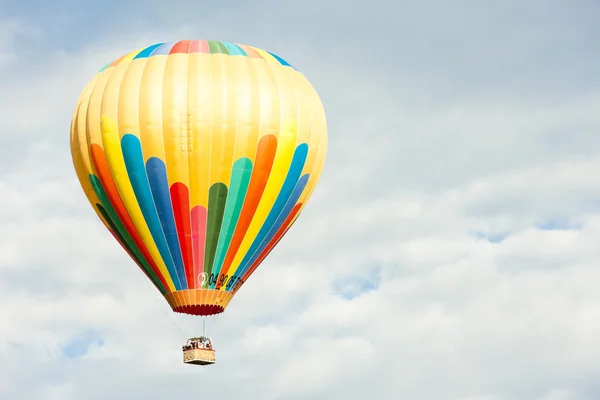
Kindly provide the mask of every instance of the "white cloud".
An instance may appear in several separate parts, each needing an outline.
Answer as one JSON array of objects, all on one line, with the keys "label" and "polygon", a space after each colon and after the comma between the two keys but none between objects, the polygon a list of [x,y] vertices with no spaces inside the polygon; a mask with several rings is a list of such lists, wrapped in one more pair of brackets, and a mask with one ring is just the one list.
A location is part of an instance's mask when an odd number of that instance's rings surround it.
[{"label": "white cloud", "polygon": [[0,20],[0,71],[15,64],[18,59],[18,48],[17,48],[19,39],[25,37],[38,37],[40,33],[39,29],[26,24],[22,21],[13,19],[9,20]]},{"label": "white cloud", "polygon": [[[219,318],[213,336],[219,362],[205,370],[183,365],[179,348],[183,339],[173,323],[187,336],[201,330],[200,320],[167,313],[168,305],[148,287],[144,277],[100,224],[78,187],[68,151],[68,124],[78,92],[98,68],[131,49],[160,40],[161,36],[201,37],[209,28],[159,26],[156,31],[129,34],[115,45],[108,34],[72,51],[48,50],[43,67],[27,65],[17,56],[0,79],[3,128],[0,141],[0,317],[0,397],[53,399],[158,398],[197,395],[269,399],[366,398],[432,400],[581,400],[594,398],[600,345],[600,275],[597,239],[600,229],[598,160],[598,92],[582,88],[559,100],[528,93],[520,98],[482,85],[480,97],[447,92],[447,87],[431,88],[425,66],[422,76],[394,61],[370,74],[367,60],[348,65],[351,45],[339,39],[339,50],[325,57],[296,30],[289,35],[295,55],[323,95],[330,121],[330,153],[321,185],[303,216]],[[69,359],[62,354],[69,341],[91,328],[103,338],[81,358]],[[14,38],[40,30],[11,22],[0,24],[0,54],[18,54]],[[361,294],[361,284],[375,269],[381,274],[373,288]],[[215,32],[242,32],[243,26],[227,27],[214,21]],[[287,38],[263,38],[282,49]],[[461,87],[455,74],[448,87]],[[515,55],[535,44],[528,41]]]}]

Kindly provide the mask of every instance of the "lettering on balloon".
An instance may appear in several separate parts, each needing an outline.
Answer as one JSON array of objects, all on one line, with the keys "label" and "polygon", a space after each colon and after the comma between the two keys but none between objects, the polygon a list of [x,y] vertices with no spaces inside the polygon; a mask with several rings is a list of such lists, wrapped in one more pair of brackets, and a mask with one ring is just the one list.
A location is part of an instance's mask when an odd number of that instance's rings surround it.
[{"label": "lettering on balloon", "polygon": [[198,275],[198,280],[200,284],[200,286],[204,286],[206,282],[208,276],[206,272],[202,272],[202,273]]},{"label": "lettering on balloon", "polygon": [[234,275],[230,276],[222,273],[220,274],[211,273],[210,276],[204,272],[198,276],[199,281],[202,276],[201,286],[204,286],[207,282],[209,286],[218,287],[224,287],[228,290],[234,290],[245,282],[241,277]]},{"label": "lettering on balloon", "polygon": [[233,275],[231,278],[227,283],[226,288],[228,290],[234,290],[240,285],[244,283],[244,281],[238,276]]}]

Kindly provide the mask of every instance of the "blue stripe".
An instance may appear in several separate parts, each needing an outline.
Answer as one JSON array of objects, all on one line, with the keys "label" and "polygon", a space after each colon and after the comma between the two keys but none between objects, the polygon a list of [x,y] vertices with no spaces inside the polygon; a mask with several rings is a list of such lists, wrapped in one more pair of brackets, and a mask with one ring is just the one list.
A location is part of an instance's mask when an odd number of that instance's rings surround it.
[{"label": "blue stripe", "polygon": [[147,47],[144,49],[133,58],[134,59],[143,58],[147,58],[152,54],[155,49],[163,45],[165,43],[159,43]]},{"label": "blue stripe", "polygon": [[297,69],[295,68],[285,60],[277,55],[273,53],[269,52],[268,52],[270,55],[277,59],[278,62],[284,66],[288,66],[295,70]]},{"label": "blue stripe", "polygon": [[177,233],[177,229],[173,213],[172,201],[171,200],[167,175],[166,167],[163,161],[156,157],[150,157],[146,164],[146,169],[153,198],[167,243],[181,282],[184,289],[188,288],[187,280],[179,241]]},{"label": "blue stripe", "polygon": [[265,238],[246,264],[240,266],[242,272],[236,272],[236,276],[243,277],[245,274],[263,252],[290,214],[293,208],[297,203],[298,200],[306,186],[310,175],[305,173],[298,181],[293,192],[282,211],[279,215],[276,222],[272,226]]},{"label": "blue stripe", "polygon": [[151,56],[162,55],[168,55],[175,44],[175,42],[167,42],[169,43],[164,43],[154,51],[152,52]]},{"label": "blue stripe", "polygon": [[160,254],[173,280],[177,290],[181,290],[182,287],[164,236],[158,215],[155,207],[144,164],[141,143],[135,135],[127,134],[122,137],[121,144],[125,163],[129,178],[137,200],[148,227]]},{"label": "blue stripe", "polygon": [[[305,142],[296,148],[289,170],[275,202],[257,236],[241,262],[237,270],[246,268],[251,258],[265,239],[271,228],[275,223],[290,198],[299,179],[307,157],[308,151],[308,145]],[[236,271],[235,275],[240,277],[243,276]]]}]

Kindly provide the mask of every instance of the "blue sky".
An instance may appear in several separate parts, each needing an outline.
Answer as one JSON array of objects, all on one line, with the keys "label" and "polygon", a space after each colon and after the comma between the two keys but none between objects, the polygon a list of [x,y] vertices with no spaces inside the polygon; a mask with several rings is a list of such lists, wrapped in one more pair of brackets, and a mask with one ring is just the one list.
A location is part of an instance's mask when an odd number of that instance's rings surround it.
[{"label": "blue sky", "polygon": [[[597,376],[600,372],[600,248],[597,243],[600,231],[600,31],[597,26],[600,5],[593,0],[570,1],[373,1],[354,4],[332,0],[232,2],[24,2],[0,0],[0,109],[3,123],[0,142],[0,399],[156,399],[189,396],[260,399],[403,398],[421,400],[584,400],[598,398]],[[305,73],[323,98],[329,126],[329,153],[320,184],[303,215],[211,329],[220,362],[209,369],[190,368],[181,362],[180,347],[186,336],[198,334],[199,320],[173,315],[93,214],[75,179],[68,147],[69,123],[78,93],[98,69],[123,54],[152,43],[182,39],[217,39],[249,44],[277,53]]]}]

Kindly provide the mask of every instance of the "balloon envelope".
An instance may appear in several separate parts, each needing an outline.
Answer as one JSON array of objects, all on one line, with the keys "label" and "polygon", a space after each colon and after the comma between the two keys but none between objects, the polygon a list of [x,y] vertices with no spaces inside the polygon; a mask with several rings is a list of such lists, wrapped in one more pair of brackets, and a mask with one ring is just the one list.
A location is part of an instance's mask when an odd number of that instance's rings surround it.
[{"label": "balloon envelope", "polygon": [[87,84],[79,99],[71,124],[71,152],[78,178],[92,206],[108,229],[167,300],[174,311],[197,315],[211,315],[224,311],[234,295],[293,224],[314,190],[324,165],[327,143],[327,132],[324,112],[319,96],[305,77],[279,56],[254,47],[226,42],[187,40],[174,43],[160,43],[129,53],[106,66]]}]

